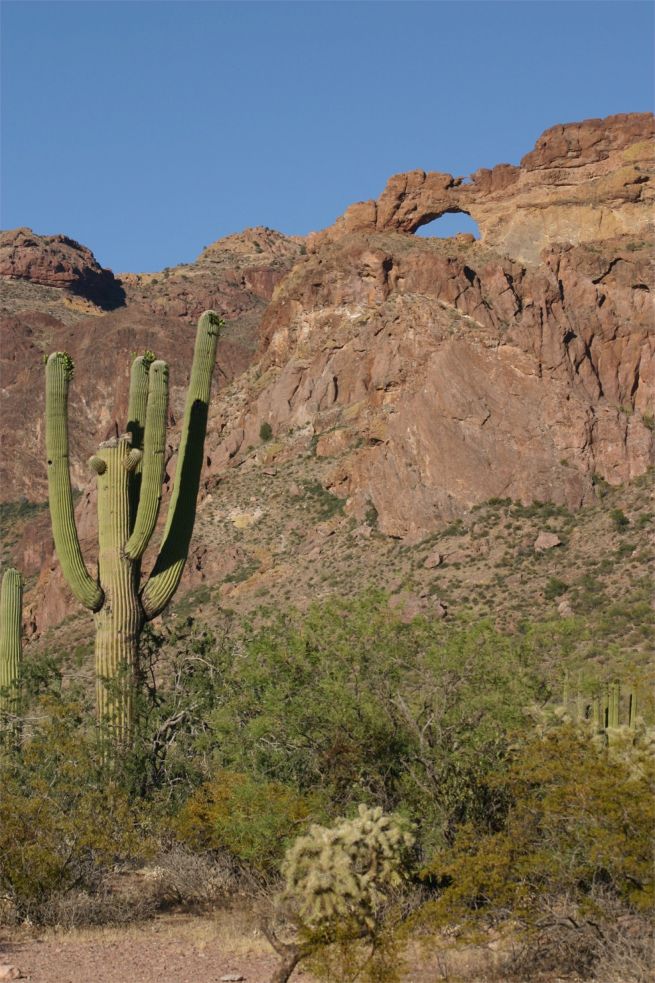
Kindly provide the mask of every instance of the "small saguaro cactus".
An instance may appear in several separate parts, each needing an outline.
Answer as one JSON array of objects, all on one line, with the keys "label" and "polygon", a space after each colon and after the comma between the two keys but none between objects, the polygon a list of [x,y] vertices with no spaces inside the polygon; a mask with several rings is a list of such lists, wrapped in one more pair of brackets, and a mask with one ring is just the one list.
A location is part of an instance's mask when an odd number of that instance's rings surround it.
[{"label": "small saguaro cactus", "polygon": [[206,311],[199,319],[174,483],[160,549],[149,577],[141,587],[141,559],[154,531],[160,505],[165,467],[166,421],[168,401],[168,365],[147,352],[132,363],[126,432],[101,444],[88,463],[97,474],[98,548],[98,577],[92,578],[84,564],[75,523],[69,464],[67,403],[74,366],[68,353],[52,353],[46,363],[46,435],[50,511],[56,552],[71,590],[78,601],[94,612],[96,627],[95,647],[97,712],[100,720],[107,725],[116,744],[129,743],[134,723],[134,683],[139,637],[145,623],[164,610],[178,587],[188,553],[194,523],[217,342],[222,321],[216,312]]},{"label": "small saguaro cactus", "polygon": [[0,591],[0,714],[16,715],[18,710],[20,664],[22,651],[21,634],[22,608],[22,583],[20,574],[14,568],[8,568],[3,575]]}]

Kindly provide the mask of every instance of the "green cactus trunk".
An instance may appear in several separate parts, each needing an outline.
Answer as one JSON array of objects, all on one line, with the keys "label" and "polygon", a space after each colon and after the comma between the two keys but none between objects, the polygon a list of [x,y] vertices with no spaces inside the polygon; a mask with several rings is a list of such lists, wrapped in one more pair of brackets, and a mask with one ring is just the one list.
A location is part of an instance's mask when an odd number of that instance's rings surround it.
[{"label": "green cactus trunk", "polygon": [[202,462],[212,378],[221,319],[213,312],[204,312],[199,321],[175,478],[163,539],[151,576],[140,588],[141,559],[156,527],[165,467],[168,367],[149,352],[133,361],[126,433],[102,444],[89,463],[97,475],[99,542],[98,577],[93,580],[84,563],[75,524],[68,458],[67,400],[73,368],[69,355],[56,352],[48,358],[46,373],[46,434],[51,518],[56,551],[68,583],[76,598],[95,613],[97,705],[98,715],[116,745],[128,745],[133,734],[139,637],[146,621],[161,613],[175,593],[185,565],[193,529]]},{"label": "green cactus trunk", "polygon": [[628,725],[631,730],[635,730],[637,726],[637,693],[635,688],[633,688],[629,691],[628,714]]},{"label": "green cactus trunk", "polygon": [[138,594],[138,566],[125,555],[124,548],[130,532],[130,480],[138,462],[131,445],[130,434],[101,444],[94,461],[95,470],[102,461],[105,466],[98,475],[97,488],[98,499],[99,575],[105,599],[103,605],[95,615],[96,635],[95,647],[97,708],[115,743],[122,744],[129,742],[134,720],[134,678],[137,671],[138,641],[145,620]]},{"label": "green cactus trunk", "polygon": [[620,723],[620,716],[619,712],[620,704],[620,686],[618,682],[611,683],[609,693],[608,716],[608,727],[615,729],[619,727]]},{"label": "green cactus trunk", "polygon": [[20,666],[22,652],[21,633],[22,611],[22,584],[20,574],[13,568],[5,570],[0,591],[0,714],[6,714],[14,717],[18,714]]}]

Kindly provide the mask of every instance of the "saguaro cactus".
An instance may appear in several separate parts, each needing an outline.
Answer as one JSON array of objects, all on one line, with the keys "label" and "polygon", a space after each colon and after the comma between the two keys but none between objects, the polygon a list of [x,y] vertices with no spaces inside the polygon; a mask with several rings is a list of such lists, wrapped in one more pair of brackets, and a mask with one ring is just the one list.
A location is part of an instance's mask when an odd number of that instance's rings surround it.
[{"label": "saguaro cactus", "polygon": [[22,652],[21,633],[22,607],[22,583],[20,575],[17,570],[10,568],[4,572],[0,593],[0,713],[16,714],[18,710],[19,680],[21,656]]},{"label": "saguaro cactus", "polygon": [[194,523],[217,341],[222,321],[214,311],[207,311],[199,320],[173,489],[160,549],[150,576],[141,587],[141,560],[157,522],[165,464],[166,420],[168,400],[168,365],[149,352],[133,360],[126,432],[103,443],[88,462],[97,475],[99,550],[97,579],[92,577],[84,564],[75,523],[69,467],[67,405],[73,362],[66,353],[56,352],[49,356],[46,368],[46,435],[50,510],[56,552],[72,592],[83,605],[94,612],[96,625],[96,688],[98,717],[109,727],[117,744],[129,742],[134,722],[134,681],[139,637],[145,623],[164,610],[177,589],[187,557]]}]

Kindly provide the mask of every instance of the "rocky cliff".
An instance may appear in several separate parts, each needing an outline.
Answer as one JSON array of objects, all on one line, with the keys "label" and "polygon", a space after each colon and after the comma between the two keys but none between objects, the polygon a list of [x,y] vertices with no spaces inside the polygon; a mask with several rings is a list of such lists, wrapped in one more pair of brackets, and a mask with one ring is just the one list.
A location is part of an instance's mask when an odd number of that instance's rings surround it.
[{"label": "rocky cliff", "polygon": [[[393,177],[378,200],[353,206],[329,229],[312,237],[308,253],[279,284],[263,319],[259,392],[234,428],[229,450],[234,458],[234,431],[246,446],[254,442],[260,421],[267,420],[277,435],[305,426],[318,433],[317,453],[336,457],[329,487],[347,500],[347,509],[357,516],[374,507],[384,533],[414,540],[429,533],[437,522],[492,497],[553,501],[576,508],[591,497],[594,482],[623,483],[654,464],[655,346],[652,300],[653,119],[635,113],[549,129],[518,167],[504,165],[474,174],[469,185],[450,175],[414,172]],[[463,235],[450,240],[415,238],[411,232],[446,211],[468,211],[480,223],[481,239]]]},{"label": "rocky cliff", "polygon": [[[547,500],[575,509],[589,502],[600,484],[618,485],[644,474],[655,461],[655,333],[652,308],[653,117],[630,114],[551,128],[518,166],[502,164],[464,178],[418,171],[393,177],[377,200],[354,205],[332,226],[302,242],[259,228],[217,242],[194,263],[155,275],[122,274],[114,279],[123,299],[110,311],[85,286],[84,266],[52,257],[52,250],[82,248],[60,236],[40,241],[26,230],[6,234],[0,245],[6,331],[2,354],[4,499],[44,496],[40,353],[60,347],[72,351],[78,366],[74,389],[74,477],[80,490],[88,483],[83,461],[124,409],[130,351],[150,347],[173,363],[173,421],[180,407],[190,356],[195,315],[209,305],[223,310],[231,323],[219,352],[219,389],[211,409],[204,491],[207,521],[201,517],[186,584],[211,583],[251,562],[238,541],[228,551],[216,523],[243,523],[241,530],[273,519],[269,501],[256,501],[266,475],[293,474],[293,496],[307,474],[343,502],[346,522],[374,524],[378,533],[412,545],[488,499]],[[16,547],[25,563],[45,567],[35,598],[40,627],[55,623],[69,608],[55,565],[47,555],[46,518]],[[476,218],[482,237],[422,238],[412,233],[443,213],[463,210]],[[91,494],[79,503],[81,528],[92,548],[93,503]],[[295,520],[280,536],[320,557]],[[275,571],[274,549],[259,543],[267,570]],[[274,441],[261,444],[261,423],[270,423]],[[61,264],[68,279],[56,287],[53,270]],[[96,276],[96,263],[89,253],[85,261]]]}]

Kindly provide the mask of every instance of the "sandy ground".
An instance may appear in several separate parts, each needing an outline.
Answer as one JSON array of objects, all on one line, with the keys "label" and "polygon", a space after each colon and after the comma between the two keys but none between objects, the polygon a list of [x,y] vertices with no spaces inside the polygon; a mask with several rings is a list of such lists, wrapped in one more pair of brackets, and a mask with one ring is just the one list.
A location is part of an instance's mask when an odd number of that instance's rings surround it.
[{"label": "sandy ground", "polygon": [[[249,983],[267,983],[279,960],[263,937],[252,932],[244,933],[244,927],[223,914],[218,918],[176,915],[159,917],[150,922],[127,928],[78,930],[68,933],[50,932],[34,937],[22,932],[0,937],[0,963],[8,963],[19,968],[24,978],[32,983],[219,983],[223,976],[241,977]],[[297,968],[291,983],[310,983],[312,978]]]},{"label": "sandy ground", "polygon": [[[126,927],[82,929],[67,932],[50,930],[39,934],[22,929],[0,934],[0,963],[16,966],[30,983],[220,983],[225,978],[252,983],[268,983],[280,960],[259,930],[240,913],[219,910],[210,915],[170,914],[158,916],[150,921]],[[490,971],[500,955],[491,953],[486,947],[469,946],[457,952],[438,954],[435,948],[415,945],[413,954],[406,958],[402,983],[437,983],[441,980],[464,979],[481,983],[492,978],[498,983],[500,976]],[[289,983],[316,983],[316,978],[298,966]]]}]

